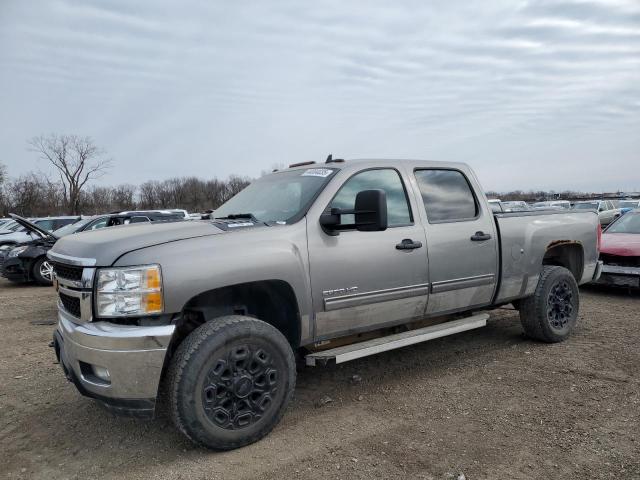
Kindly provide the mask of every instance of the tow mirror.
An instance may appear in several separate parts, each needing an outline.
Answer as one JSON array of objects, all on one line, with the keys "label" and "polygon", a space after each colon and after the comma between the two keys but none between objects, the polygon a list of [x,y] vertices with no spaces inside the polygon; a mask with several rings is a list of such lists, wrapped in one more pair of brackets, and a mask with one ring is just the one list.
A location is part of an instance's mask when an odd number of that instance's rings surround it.
[{"label": "tow mirror", "polygon": [[[320,218],[320,223],[325,231],[332,235],[337,235],[340,230],[355,229],[359,231],[381,231],[386,230],[388,225],[387,218],[387,210],[386,191],[379,189],[361,190],[356,196],[354,208],[351,210],[332,208],[330,212],[322,214]],[[354,224],[341,224],[341,215],[354,215]]]}]

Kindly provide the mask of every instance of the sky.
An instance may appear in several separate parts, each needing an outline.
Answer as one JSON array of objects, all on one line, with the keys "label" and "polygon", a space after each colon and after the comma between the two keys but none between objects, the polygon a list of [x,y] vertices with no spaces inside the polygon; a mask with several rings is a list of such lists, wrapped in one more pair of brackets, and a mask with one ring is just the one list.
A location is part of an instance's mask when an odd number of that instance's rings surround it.
[{"label": "sky", "polygon": [[27,140],[36,135],[54,133],[88,135],[113,158],[113,168],[98,184],[138,183],[175,176],[224,177],[233,174],[255,177],[274,167],[302,161],[323,161],[330,152],[336,158],[412,158],[470,163],[486,190],[539,189],[609,191],[640,190],[640,0],[570,1],[466,0],[348,1],[211,1],[49,0],[45,1],[1,0],[0,7],[0,160],[14,177],[32,170],[48,171],[48,166],[27,148]]}]

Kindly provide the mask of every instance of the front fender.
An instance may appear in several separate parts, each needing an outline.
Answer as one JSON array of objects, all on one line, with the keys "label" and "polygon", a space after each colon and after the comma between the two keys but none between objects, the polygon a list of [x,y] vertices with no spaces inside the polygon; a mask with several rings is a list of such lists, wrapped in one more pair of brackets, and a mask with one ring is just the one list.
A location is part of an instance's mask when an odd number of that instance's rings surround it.
[{"label": "front fender", "polygon": [[165,307],[165,313],[180,313],[189,300],[206,291],[238,284],[266,280],[280,280],[289,284],[294,292],[301,319],[301,338],[303,342],[311,337],[311,319],[312,315],[308,260],[306,245],[306,226],[304,220],[289,226],[250,228],[218,235],[180,240],[141,249],[122,255],[113,266],[125,266],[157,263],[161,264]]}]

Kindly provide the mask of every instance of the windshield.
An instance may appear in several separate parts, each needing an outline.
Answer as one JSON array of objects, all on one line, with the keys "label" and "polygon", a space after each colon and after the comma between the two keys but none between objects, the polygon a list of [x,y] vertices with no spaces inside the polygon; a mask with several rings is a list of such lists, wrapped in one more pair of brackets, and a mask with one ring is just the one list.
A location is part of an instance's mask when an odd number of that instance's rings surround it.
[{"label": "windshield", "polygon": [[59,238],[76,232],[93,220],[93,218],[87,218],[78,221],[74,223],[68,224],[60,228],[56,229],[53,233]]},{"label": "windshield", "polygon": [[14,220],[10,220],[6,222],[1,226],[0,225],[0,230],[9,230],[17,224]]},{"label": "windshield", "polygon": [[594,202],[588,202],[586,203],[577,203],[574,205],[574,209],[591,210],[597,210],[598,208],[598,204]]},{"label": "windshield", "polygon": [[619,208],[638,208],[640,204],[640,201],[636,200],[624,200],[619,202]]},{"label": "windshield", "polygon": [[242,214],[252,214],[258,221],[265,222],[289,223],[295,220],[298,215],[305,213],[310,204],[327,183],[336,170],[327,168],[311,168],[307,169],[289,170],[264,176],[252,183],[213,212],[215,218],[224,218],[230,216]]},{"label": "windshield", "polygon": [[12,225],[7,227],[7,229],[12,231],[15,232],[20,232],[25,231],[25,227],[16,222],[15,221]]},{"label": "windshield", "polygon": [[633,212],[629,212],[621,217],[606,230],[606,233],[625,233],[640,234],[640,213]]}]

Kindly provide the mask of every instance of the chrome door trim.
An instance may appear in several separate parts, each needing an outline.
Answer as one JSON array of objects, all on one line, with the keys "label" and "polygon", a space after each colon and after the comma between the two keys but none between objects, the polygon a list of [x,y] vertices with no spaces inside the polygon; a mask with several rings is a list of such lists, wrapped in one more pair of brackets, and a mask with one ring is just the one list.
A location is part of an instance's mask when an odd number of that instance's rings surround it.
[{"label": "chrome door trim", "polygon": [[426,296],[429,291],[429,283],[419,284],[373,291],[339,296],[324,299],[324,303],[325,311],[331,311],[368,304],[383,302],[419,296]]},{"label": "chrome door trim", "polygon": [[495,274],[485,274],[476,276],[433,282],[431,286],[431,293],[439,293],[478,286],[491,284],[495,282]]}]

